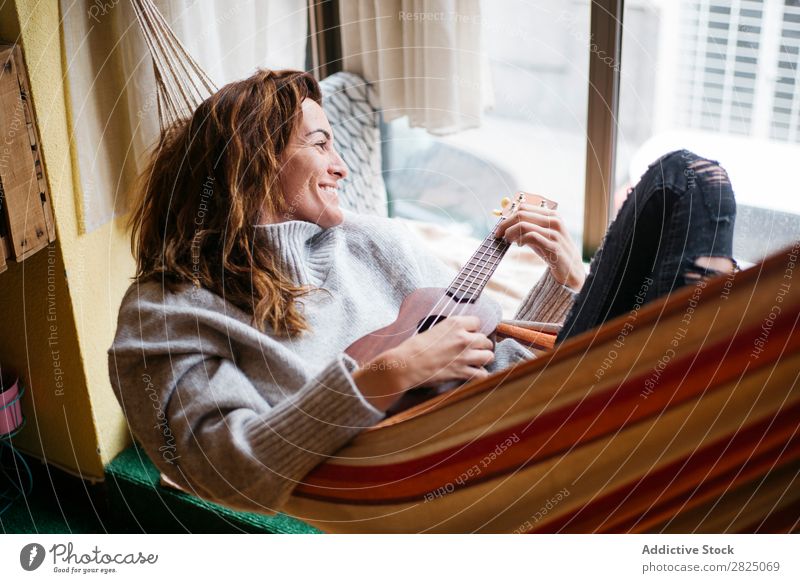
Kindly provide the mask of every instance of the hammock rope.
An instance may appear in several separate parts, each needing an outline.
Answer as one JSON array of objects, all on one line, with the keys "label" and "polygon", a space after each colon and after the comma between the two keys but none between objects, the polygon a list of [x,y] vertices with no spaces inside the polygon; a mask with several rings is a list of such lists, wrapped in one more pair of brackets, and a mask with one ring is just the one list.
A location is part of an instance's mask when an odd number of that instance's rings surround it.
[{"label": "hammock rope", "polygon": [[151,0],[132,0],[133,8],[151,56],[157,89],[157,98],[160,127],[162,131],[179,120],[188,117],[208,97],[217,91],[217,87],[182,44]]}]

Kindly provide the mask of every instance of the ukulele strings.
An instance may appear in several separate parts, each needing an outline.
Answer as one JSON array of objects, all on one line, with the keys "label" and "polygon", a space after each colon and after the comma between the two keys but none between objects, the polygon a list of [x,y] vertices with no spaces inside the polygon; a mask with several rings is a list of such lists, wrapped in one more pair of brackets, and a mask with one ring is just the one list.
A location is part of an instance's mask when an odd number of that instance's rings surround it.
[{"label": "ukulele strings", "polygon": [[[482,249],[481,256],[477,257],[477,252],[470,258],[470,270],[464,276],[464,278],[453,291],[453,296],[458,296],[460,292],[474,293],[470,290],[471,286],[471,279],[475,271],[480,269],[481,262],[485,262],[487,254],[491,260],[498,260],[502,257],[502,253],[496,255],[491,247],[488,249]],[[481,274],[481,278],[475,280],[478,284],[477,289],[480,289],[489,280],[492,270],[491,268],[487,273]],[[453,301],[453,305],[447,313],[442,315],[446,318],[451,317],[459,308],[461,304],[457,301]],[[447,288],[449,289],[458,279],[460,272]],[[441,297],[440,301],[447,301],[447,293]]]},{"label": "ukulele strings", "polygon": [[[495,254],[491,251],[491,259],[496,261],[494,269],[510,246],[510,243],[506,243],[505,249],[498,249],[499,253]],[[483,288],[493,274],[494,268],[488,270],[488,274],[482,274],[482,280],[475,280],[480,283],[477,288],[479,290]],[[462,286],[468,281],[476,267],[472,264],[470,273],[465,276],[464,281],[460,282],[458,287],[453,293],[455,294],[463,290]],[[422,320],[423,324],[427,319],[433,315],[441,301],[446,301],[446,292],[435,305],[426,317]],[[445,318],[452,316],[454,312],[458,309],[459,303],[456,301],[450,311],[445,316]],[[490,233],[494,233],[497,228],[506,217],[501,216]],[[547,206],[543,199],[538,206],[543,207]],[[517,203],[522,203],[521,198],[512,205],[512,210]],[[447,289],[449,289],[458,278],[459,273]],[[473,254],[469,261],[472,262],[476,254]],[[478,261],[483,261],[483,256]],[[419,327],[415,333],[419,333]],[[496,236],[494,240],[499,240]],[[486,250],[484,250],[484,255],[486,254]]]},{"label": "ukulele strings", "polygon": [[[477,252],[469,259],[470,269],[453,293],[454,295],[467,289],[470,285],[465,285],[470,281],[470,277],[479,266],[478,264],[483,261],[488,253],[492,260],[499,260],[503,257],[503,252],[495,254],[495,250],[490,247],[481,249],[483,255],[474,262]],[[424,324],[439,308],[440,304],[447,301],[447,294],[445,292],[433,306],[428,314],[423,318],[414,333],[418,334]],[[487,273],[481,275],[481,279],[475,280],[479,282],[478,289],[485,285],[493,272],[490,268]],[[458,309],[459,303],[454,300],[454,305],[444,317],[450,317]],[[448,291],[455,284],[461,274],[461,270],[447,287]],[[501,217],[490,232],[494,233],[496,229],[505,218]]]},{"label": "ukulele strings", "polygon": [[[469,259],[470,267],[470,271],[464,276],[464,280],[460,282],[458,286],[453,292],[454,295],[466,289],[465,283],[467,282],[476,268],[476,265],[472,263],[477,254],[477,252]],[[448,300],[446,292],[439,299],[427,315],[421,322],[415,333],[419,333],[423,324],[438,310],[441,303]],[[454,304],[450,311],[444,317],[446,318],[452,316],[455,311],[459,306],[458,302],[454,302]],[[488,249],[482,249],[482,256],[478,258],[478,262],[483,261],[487,253]],[[457,281],[461,271],[455,277],[451,282],[447,289],[449,290]],[[499,225],[505,218],[501,217],[491,231],[493,233]],[[497,255],[491,253],[492,259],[501,259],[502,253]],[[479,282],[482,286],[489,279],[489,275],[485,275],[483,281]]]},{"label": "ukulele strings", "polygon": [[[483,288],[493,272],[493,268],[498,264],[503,255],[503,251],[498,248],[492,248],[493,241],[487,249],[482,249],[482,256],[476,258],[477,253],[472,256],[470,260],[471,265],[469,273],[465,274],[463,279],[452,293],[455,295],[459,292],[465,291],[470,294],[474,294]],[[495,262],[485,273],[481,272],[484,261],[487,266],[490,261]],[[454,302],[453,307],[445,317],[451,316],[458,306],[459,302]],[[473,274],[477,270],[481,277],[471,281]],[[473,291],[472,287],[473,283],[478,284]],[[453,284],[457,280],[458,274],[453,281]],[[488,253],[488,262],[486,257]]]}]

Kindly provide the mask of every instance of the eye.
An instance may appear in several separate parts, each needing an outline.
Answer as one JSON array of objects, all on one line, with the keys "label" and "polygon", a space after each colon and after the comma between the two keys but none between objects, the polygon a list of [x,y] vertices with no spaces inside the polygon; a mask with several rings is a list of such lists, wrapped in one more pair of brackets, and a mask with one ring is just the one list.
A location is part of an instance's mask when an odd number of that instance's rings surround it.
[{"label": "eye", "polygon": [[327,141],[316,142],[315,146],[319,147],[324,150],[327,144]]}]

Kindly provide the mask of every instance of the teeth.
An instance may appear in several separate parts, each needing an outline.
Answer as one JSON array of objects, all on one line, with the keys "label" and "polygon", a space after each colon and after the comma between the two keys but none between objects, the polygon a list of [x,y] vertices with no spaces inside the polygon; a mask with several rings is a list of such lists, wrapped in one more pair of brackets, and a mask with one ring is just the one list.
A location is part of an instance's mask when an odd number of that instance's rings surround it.
[{"label": "teeth", "polygon": [[336,192],[337,190],[337,188],[336,187],[328,186],[320,186],[321,189],[324,190],[332,192]]}]

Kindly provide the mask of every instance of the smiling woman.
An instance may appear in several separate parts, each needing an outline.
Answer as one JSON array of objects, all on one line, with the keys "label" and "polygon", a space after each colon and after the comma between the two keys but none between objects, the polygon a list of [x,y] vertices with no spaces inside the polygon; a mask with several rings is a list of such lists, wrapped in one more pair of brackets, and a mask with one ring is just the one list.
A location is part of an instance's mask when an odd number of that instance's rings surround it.
[{"label": "smiling woman", "polygon": [[[397,331],[402,341],[357,362],[348,347],[393,322],[414,292],[451,287],[454,273],[429,254],[421,241],[393,219],[355,214],[340,208],[336,188],[349,172],[337,152],[315,79],[301,71],[260,71],[248,79],[229,84],[202,103],[189,119],[167,128],[140,183],[139,200],[131,215],[137,274],[122,303],[108,362],[112,385],[134,433],[158,468],[183,489],[235,508],[265,512],[278,511],[307,473],[364,429],[377,424],[408,390],[483,378],[534,355],[510,338],[494,344],[479,317],[432,310],[434,322]],[[546,259],[549,269],[521,303],[513,320],[555,324],[563,322],[572,307],[562,338],[598,324],[637,303],[641,277],[655,281],[647,300],[712,271],[703,256],[729,257],[735,205],[730,185],[717,165],[686,152],[677,152],[654,163],[609,231],[605,250],[597,256],[587,281],[575,246],[556,210],[522,202],[499,226],[494,237],[526,246]],[[501,313],[499,304],[482,296],[468,300],[487,313]],[[688,188],[684,172],[690,163],[709,169]],[[637,222],[644,237],[629,238]]]},{"label": "smiling woman", "polygon": [[[201,104],[189,119],[167,128],[140,182],[139,198],[130,218],[138,274],[121,304],[116,337],[108,355],[112,385],[134,433],[161,471],[182,487],[201,496],[239,508],[268,512],[277,510],[303,475],[365,428],[374,425],[409,388],[481,378],[533,355],[512,339],[495,344],[480,331],[476,316],[455,316],[362,363],[344,352],[352,342],[390,323],[406,296],[424,286],[447,287],[453,275],[402,224],[386,218],[360,215],[339,208],[337,186],[349,173],[335,148],[333,131],[323,111],[318,84],[310,75],[297,71],[260,71],[248,79],[229,84]],[[524,301],[515,319],[557,322],[565,317],[574,293],[547,273]],[[517,227],[508,234],[522,241],[526,231]],[[485,300],[493,312],[501,308],[493,301]],[[539,222],[556,218],[537,216]]]}]

